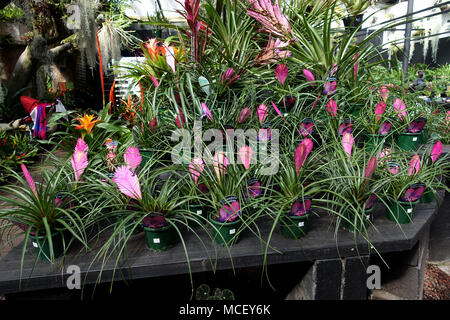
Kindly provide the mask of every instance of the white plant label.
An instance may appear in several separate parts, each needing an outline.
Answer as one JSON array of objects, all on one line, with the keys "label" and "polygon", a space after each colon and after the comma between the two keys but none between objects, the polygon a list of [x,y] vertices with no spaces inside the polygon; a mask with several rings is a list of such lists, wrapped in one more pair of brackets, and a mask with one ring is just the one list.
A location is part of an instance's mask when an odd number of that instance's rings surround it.
[{"label": "white plant label", "polygon": [[370,219],[370,215],[366,215],[366,217],[369,221]]},{"label": "white plant label", "polygon": [[38,244],[36,242],[32,242],[32,245],[37,248],[38,248]]},{"label": "white plant label", "polygon": [[413,141],[417,141],[417,139],[419,138],[415,137],[411,140]]},{"label": "white plant label", "polygon": [[196,213],[198,215],[202,215],[202,210],[197,210]]},{"label": "white plant label", "polygon": [[411,213],[413,210],[414,209],[411,208],[407,209],[407,213]]},{"label": "white plant label", "polygon": [[235,229],[231,229],[229,232],[230,236],[232,234],[235,234],[236,230]]},{"label": "white plant label", "polygon": [[160,239],[158,238],[154,238],[153,241],[155,243],[160,243]]},{"label": "white plant label", "polygon": [[303,227],[304,226],[304,222],[299,222],[298,225],[299,227]]}]

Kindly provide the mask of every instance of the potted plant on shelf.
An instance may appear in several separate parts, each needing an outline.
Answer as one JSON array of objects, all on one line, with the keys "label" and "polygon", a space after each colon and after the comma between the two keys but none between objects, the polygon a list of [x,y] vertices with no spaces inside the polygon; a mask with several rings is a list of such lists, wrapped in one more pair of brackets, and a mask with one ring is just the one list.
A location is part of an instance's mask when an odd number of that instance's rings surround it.
[{"label": "potted plant on shelf", "polygon": [[366,232],[366,230],[373,218],[372,214],[374,209],[374,205],[377,198],[377,190],[374,185],[374,181],[373,177],[377,168],[377,160],[376,156],[368,156],[364,150],[354,148],[354,141],[353,136],[349,133],[345,133],[339,143],[332,144],[331,149],[327,150],[333,155],[326,166],[326,175],[330,180],[330,190],[327,192],[331,195],[332,205],[331,209],[338,217],[338,226],[350,231],[360,233]]},{"label": "potted plant on shelf", "polygon": [[[400,224],[409,223],[413,220],[414,209],[415,205],[419,203],[427,186],[434,189],[436,187],[448,189],[444,184],[439,182],[435,177],[448,173],[448,164],[442,159],[432,162],[436,159],[437,153],[432,157],[428,154],[424,154],[421,158],[418,154],[414,155],[410,158],[404,153],[394,154],[384,155],[381,159],[384,168],[381,172],[381,179],[376,183],[378,190],[383,190],[383,196],[380,198],[387,207],[386,213],[386,217],[391,220]],[[429,156],[431,161],[427,161]]]},{"label": "potted plant on shelf", "polygon": [[244,207],[243,196],[243,191],[247,177],[247,172],[242,173],[236,165],[229,165],[228,160],[223,151],[217,151],[211,161],[213,170],[204,170],[205,182],[209,190],[209,199],[212,210],[208,218],[213,230],[213,239],[216,244],[230,246],[236,243],[241,232],[241,227],[243,223],[242,216],[242,212]]},{"label": "potted plant on shelf", "polygon": [[275,187],[270,198],[268,207],[275,213],[274,222],[274,226],[280,223],[281,234],[285,237],[293,239],[298,239],[306,235],[308,228],[308,221],[314,195],[319,192],[317,183],[313,182],[313,170],[306,170],[310,160],[309,155],[313,147],[313,140],[306,138],[297,146],[294,156],[294,162],[290,159],[284,158],[281,164],[281,171],[274,177]]},{"label": "potted plant on shelf", "polygon": [[363,20],[363,16],[362,12],[369,7],[371,0],[339,0],[345,7],[347,11],[348,16],[343,19],[344,24],[346,28],[351,32],[357,28],[361,24]]},{"label": "potted plant on shelf", "polygon": [[78,184],[82,183],[81,176],[88,165],[87,154],[87,146],[82,139],[79,139],[74,153],[71,159],[72,166],[74,171],[75,179],[72,174],[67,173],[66,167],[62,165],[49,169],[44,167],[40,168],[41,182],[36,183],[24,164],[21,167],[25,180],[16,172],[12,172],[12,176],[17,179],[18,184],[3,186],[2,191],[6,192],[9,196],[0,195],[0,199],[12,207],[0,209],[0,220],[7,220],[10,224],[3,228],[3,232],[16,226],[25,232],[25,239],[22,252],[22,260],[25,253],[26,245],[29,238],[40,260],[47,260],[52,262],[66,252],[73,238],[77,239],[87,248],[86,231],[86,223],[82,214],[84,205],[80,199],[84,199],[83,188]]},{"label": "potted plant on shelf", "polygon": [[366,109],[358,120],[358,125],[363,129],[365,138],[365,149],[367,152],[378,151],[383,148],[387,138],[391,136],[392,120],[387,116],[386,109],[386,104],[381,100],[376,106],[374,110]]},{"label": "potted plant on shelf", "polygon": [[425,117],[419,116],[421,111],[416,108],[411,108],[410,107],[408,111],[405,104],[401,99],[397,98],[394,101],[394,111],[397,116],[397,130],[399,131],[396,142],[399,148],[405,151],[413,151],[417,150],[420,145],[422,141],[421,136],[422,136],[422,132],[426,124],[427,120]]}]

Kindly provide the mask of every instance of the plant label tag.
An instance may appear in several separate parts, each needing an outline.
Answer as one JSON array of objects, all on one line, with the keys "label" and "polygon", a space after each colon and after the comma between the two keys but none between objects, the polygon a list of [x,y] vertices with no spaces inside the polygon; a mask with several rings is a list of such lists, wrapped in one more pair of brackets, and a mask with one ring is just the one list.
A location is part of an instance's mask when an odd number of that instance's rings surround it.
[{"label": "plant label tag", "polygon": [[198,215],[202,215],[202,210],[197,210],[196,213]]},{"label": "plant label tag", "polygon": [[32,245],[36,248],[38,248],[38,244],[36,242],[32,242]]},{"label": "plant label tag", "polygon": [[370,220],[370,215],[366,215],[367,220]]},{"label": "plant label tag", "polygon": [[407,213],[411,213],[413,210],[414,209],[411,208],[407,209]]},{"label": "plant label tag", "polygon": [[303,227],[304,226],[304,222],[299,222],[298,225],[299,227]]},{"label": "plant label tag", "polygon": [[230,234],[235,234],[236,230],[234,229],[230,229],[229,234],[232,235]]},{"label": "plant label tag", "polygon": [[283,117],[287,117],[289,114],[288,113],[284,113],[283,116]]},{"label": "plant label tag", "polygon": [[154,238],[153,241],[155,243],[160,243],[160,239],[158,238]]},{"label": "plant label tag", "polygon": [[413,137],[412,141],[417,141],[418,138],[417,137]]}]

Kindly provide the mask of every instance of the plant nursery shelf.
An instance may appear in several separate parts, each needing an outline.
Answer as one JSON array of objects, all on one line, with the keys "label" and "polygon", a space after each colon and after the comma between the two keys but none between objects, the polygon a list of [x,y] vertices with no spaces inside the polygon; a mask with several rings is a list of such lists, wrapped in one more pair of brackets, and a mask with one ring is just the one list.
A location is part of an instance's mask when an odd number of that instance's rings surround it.
[{"label": "plant nursery shelf", "polygon": [[[273,235],[267,255],[267,264],[276,264],[348,257],[375,253],[361,237],[340,229],[335,236],[335,227],[332,218],[326,214],[310,218],[310,229],[306,237],[299,240],[293,240],[282,237],[277,227]],[[96,252],[95,247],[89,254],[72,247],[63,264],[59,258],[54,266],[45,261],[35,261],[34,248],[29,245],[25,258],[21,284],[19,289],[21,245],[20,243],[0,259],[0,293],[4,294],[8,293],[65,287],[68,276],[67,267],[74,264],[80,267],[83,283],[95,283],[99,274],[100,264],[90,265]],[[126,260],[119,266],[114,266],[114,258],[107,262],[103,269],[101,282],[110,282],[116,269],[114,280],[147,278],[180,274],[185,274],[189,272],[183,247],[181,243],[164,252],[154,252],[147,249],[143,233],[132,236],[129,241]],[[192,232],[185,232],[185,239],[192,272],[213,271],[212,262],[217,270],[255,266],[262,266],[265,247],[252,232],[246,231],[240,235],[239,242],[230,248],[230,253],[226,248],[213,245],[206,234],[199,233],[206,246],[206,250]],[[426,232],[437,210],[437,203],[419,204],[416,208],[413,223],[399,226],[385,218],[383,207],[377,206],[374,215],[374,225],[368,231],[373,246],[381,253],[406,251],[412,249],[424,232]],[[258,226],[263,237],[269,233],[271,225],[262,221]],[[231,253],[233,264],[230,259]]]}]

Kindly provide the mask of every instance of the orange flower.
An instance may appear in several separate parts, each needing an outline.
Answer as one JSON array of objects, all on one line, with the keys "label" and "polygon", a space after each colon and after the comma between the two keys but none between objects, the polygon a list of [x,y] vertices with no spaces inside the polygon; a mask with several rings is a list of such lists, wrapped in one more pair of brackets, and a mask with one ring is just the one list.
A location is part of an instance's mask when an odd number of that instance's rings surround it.
[{"label": "orange flower", "polygon": [[[96,122],[101,121],[99,120],[93,120],[94,116],[93,114],[91,115],[86,115],[86,114],[81,118],[82,117],[75,119],[80,122],[80,124],[75,126],[75,129],[85,130],[87,134],[90,134]],[[82,132],[82,138],[84,139],[85,134],[86,133]]]},{"label": "orange flower", "polygon": [[147,41],[149,42],[144,44],[144,45],[147,49],[149,53],[152,60],[153,61],[155,61],[156,56],[160,55],[165,56],[166,49],[163,42],[158,42],[156,38],[154,38]]}]

